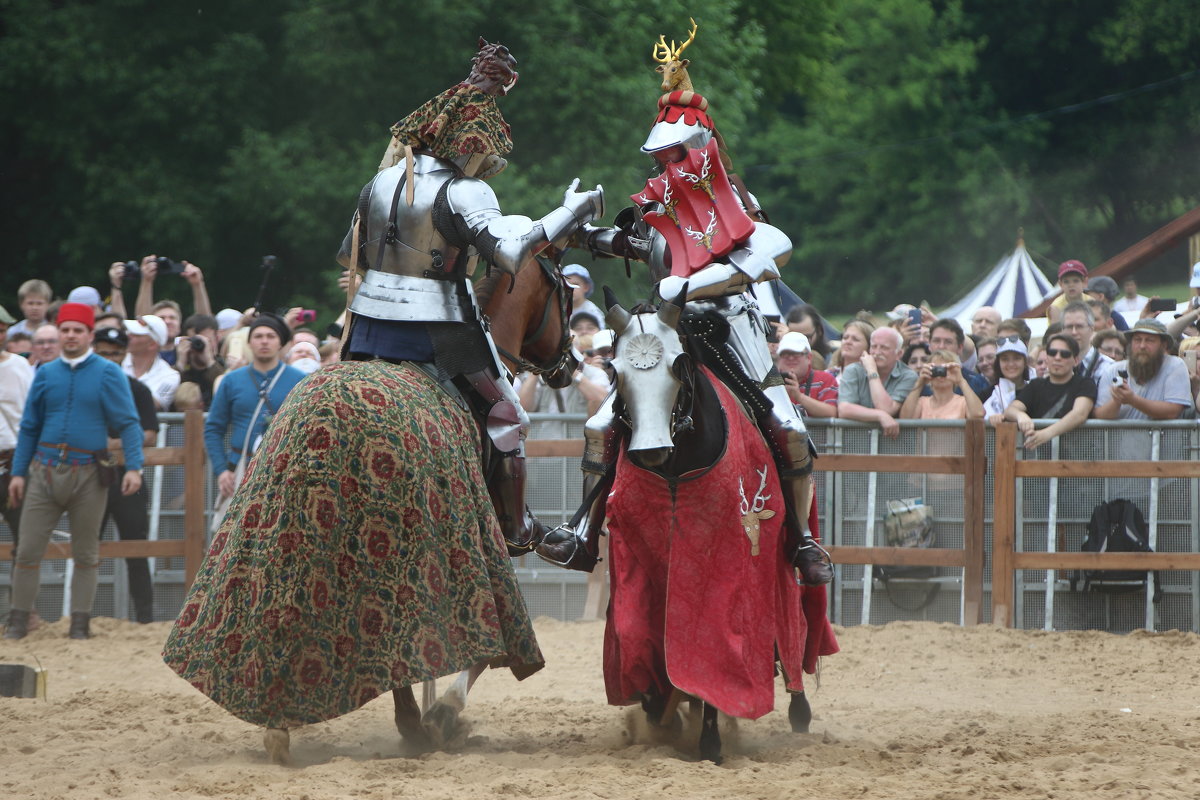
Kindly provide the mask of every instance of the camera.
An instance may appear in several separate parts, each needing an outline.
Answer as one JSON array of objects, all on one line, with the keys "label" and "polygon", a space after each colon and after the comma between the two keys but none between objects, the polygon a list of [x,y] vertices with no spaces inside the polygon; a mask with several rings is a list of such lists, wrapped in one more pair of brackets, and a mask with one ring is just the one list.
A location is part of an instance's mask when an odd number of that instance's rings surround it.
[{"label": "camera", "polygon": [[[157,257],[155,260],[158,274],[182,274],[185,268],[184,264],[177,262],[165,257]],[[124,263],[123,279],[136,279],[141,277],[140,261],[128,261]]]},{"label": "camera", "polygon": [[188,337],[190,349],[195,352],[202,352],[206,349],[207,343],[207,339],[202,336],[197,335]]},{"label": "camera", "polygon": [[1124,383],[1128,378],[1128,372],[1125,370],[1118,370],[1112,377],[1112,383],[1114,386],[1118,386]]},{"label": "camera", "polygon": [[931,367],[931,377],[937,378],[940,377],[947,377],[947,367],[944,365],[935,365]]},{"label": "camera", "polygon": [[297,313],[297,321],[300,323],[311,323],[315,321],[316,317],[316,310],[302,309]]}]

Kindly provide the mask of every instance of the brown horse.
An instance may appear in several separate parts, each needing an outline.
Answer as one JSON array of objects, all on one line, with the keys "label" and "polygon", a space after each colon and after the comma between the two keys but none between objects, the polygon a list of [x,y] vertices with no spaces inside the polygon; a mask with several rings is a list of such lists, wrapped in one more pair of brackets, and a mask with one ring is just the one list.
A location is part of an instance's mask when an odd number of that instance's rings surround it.
[{"label": "brown horse", "polygon": [[[350,361],[320,370],[295,387],[274,417],[245,482],[239,488],[164,648],[164,661],[182,677],[233,715],[265,729],[264,743],[272,761],[290,763],[289,729],[347,714],[386,691],[393,691],[396,724],[409,750],[423,750],[462,740],[466,728],[457,720],[471,685],[487,664],[508,666],[519,679],[540,669],[543,662],[482,477],[488,466],[474,464],[485,434],[459,403],[419,368],[376,361]],[[571,294],[558,268],[541,258],[512,277],[498,273],[479,282],[478,294],[498,346],[514,364],[561,383],[574,369],[567,328]],[[448,692],[422,716],[411,685],[463,670]]]}]

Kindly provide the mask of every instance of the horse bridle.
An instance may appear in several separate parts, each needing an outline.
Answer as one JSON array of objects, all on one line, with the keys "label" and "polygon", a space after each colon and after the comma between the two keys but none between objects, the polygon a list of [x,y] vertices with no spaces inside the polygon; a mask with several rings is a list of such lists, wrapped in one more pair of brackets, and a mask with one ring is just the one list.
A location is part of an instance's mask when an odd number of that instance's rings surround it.
[{"label": "horse bridle", "polygon": [[[552,363],[536,364],[527,360],[518,354],[513,354],[496,344],[497,351],[515,364],[518,370],[540,376],[556,373],[566,368],[572,359],[571,334],[569,325],[573,302],[572,294],[568,291],[565,278],[557,268],[548,259],[536,259],[543,275],[554,287],[553,296],[557,304],[561,317],[561,334],[557,357]],[[523,339],[522,348],[537,342],[544,334],[552,318],[551,299],[548,295],[541,320],[537,328]]]}]

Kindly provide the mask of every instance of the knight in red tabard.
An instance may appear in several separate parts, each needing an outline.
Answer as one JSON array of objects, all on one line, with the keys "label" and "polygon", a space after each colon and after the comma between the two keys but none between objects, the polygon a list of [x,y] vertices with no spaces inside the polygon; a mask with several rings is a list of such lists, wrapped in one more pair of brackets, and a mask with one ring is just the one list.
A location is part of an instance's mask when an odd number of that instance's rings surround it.
[{"label": "knight in red tabard", "polygon": [[[813,448],[802,418],[789,398],[766,342],[769,327],[749,289],[753,284],[777,279],[793,248],[787,235],[771,224],[739,177],[729,174],[730,162],[708,110],[708,101],[693,90],[681,52],[694,40],[694,22],[691,37],[677,48],[661,39],[654,52],[664,78],[657,117],[641,150],[657,160],[662,170],[631,198],[637,206],[620,212],[612,229],[584,225],[586,246],[596,255],[617,256],[647,262],[661,298],[675,298],[686,285],[687,313],[707,318],[705,330],[688,330],[689,336],[704,338],[707,364],[752,411],[775,460],[785,497],[786,555],[807,585],[824,585],[833,578],[829,557],[810,533],[809,516],[813,506],[812,471]],[[596,562],[598,538],[619,441],[611,397],[585,425],[586,445],[582,466],[588,507],[574,522],[549,533],[536,551],[545,559],[566,567],[590,571]]]}]

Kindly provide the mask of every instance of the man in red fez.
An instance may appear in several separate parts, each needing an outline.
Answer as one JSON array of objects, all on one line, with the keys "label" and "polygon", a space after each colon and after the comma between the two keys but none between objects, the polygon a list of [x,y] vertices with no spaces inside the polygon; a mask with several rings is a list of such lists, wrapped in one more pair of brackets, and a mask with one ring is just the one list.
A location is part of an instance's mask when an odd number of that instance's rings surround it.
[{"label": "man in red fez", "polygon": [[96,594],[99,560],[99,533],[106,504],[112,463],[108,450],[108,430],[119,431],[126,462],[120,491],[129,496],[141,487],[142,433],[128,382],[120,367],[92,352],[93,308],[81,303],[65,303],[56,318],[63,353],[37,370],[21,419],[8,494],[10,508],[23,503],[20,524],[21,533],[12,582],[12,605],[4,639],[20,639],[27,635],[29,619],[39,588],[41,563],[55,525],[64,513],[69,515],[74,572],[71,587],[71,638],[88,639],[91,608]]}]

